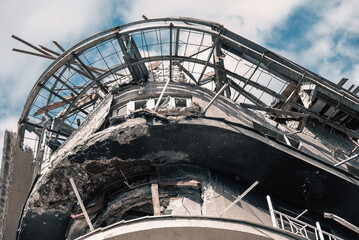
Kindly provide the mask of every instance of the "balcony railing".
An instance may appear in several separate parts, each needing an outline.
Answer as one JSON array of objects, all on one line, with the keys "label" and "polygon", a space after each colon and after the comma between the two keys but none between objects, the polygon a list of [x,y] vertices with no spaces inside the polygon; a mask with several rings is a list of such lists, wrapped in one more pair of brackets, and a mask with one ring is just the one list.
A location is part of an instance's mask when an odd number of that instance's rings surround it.
[{"label": "balcony railing", "polygon": [[[289,216],[285,214],[275,210],[273,210],[277,224],[278,228],[289,231],[293,233],[303,237],[307,239],[314,240],[343,240],[342,238],[335,236],[334,235],[324,231],[317,227],[308,224],[295,218]],[[319,224],[318,222],[317,225]]]},{"label": "balcony railing", "polygon": [[267,196],[267,200],[269,208],[273,226],[280,229],[288,231],[305,238],[311,240],[345,240],[332,234],[324,231],[321,228],[319,222],[316,222],[316,227],[297,219],[297,218],[285,214],[273,209],[273,207],[269,196]]}]

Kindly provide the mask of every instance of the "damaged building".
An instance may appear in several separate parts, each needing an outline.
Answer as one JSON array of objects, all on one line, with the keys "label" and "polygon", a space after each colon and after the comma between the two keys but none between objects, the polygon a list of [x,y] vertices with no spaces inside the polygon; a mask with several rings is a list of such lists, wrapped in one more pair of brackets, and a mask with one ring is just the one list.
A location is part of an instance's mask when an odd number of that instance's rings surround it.
[{"label": "damaged building", "polygon": [[19,121],[17,133],[5,132],[1,173],[0,230],[2,239],[114,239],[311,239],[322,240],[359,239],[359,143],[359,87],[345,87],[347,79],[343,78],[336,84],[233,32],[218,23],[188,18],[147,19],[126,24],[93,35],[65,50],[56,40],[53,47],[35,46],[16,36],[12,36],[27,45],[31,50],[14,49],[15,51],[47,58],[53,61],[40,77],[29,94]]}]

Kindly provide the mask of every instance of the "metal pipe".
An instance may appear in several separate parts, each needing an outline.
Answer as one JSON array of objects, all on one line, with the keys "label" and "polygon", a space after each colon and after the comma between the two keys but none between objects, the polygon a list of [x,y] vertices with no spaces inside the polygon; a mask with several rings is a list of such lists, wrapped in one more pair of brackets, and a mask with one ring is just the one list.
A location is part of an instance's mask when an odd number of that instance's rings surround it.
[{"label": "metal pipe", "polygon": [[284,137],[286,143],[288,144],[286,145],[292,146],[287,136],[285,135],[282,136]]},{"label": "metal pipe", "polygon": [[72,187],[74,191],[79,204],[85,217],[87,223],[90,229],[90,231],[94,231],[94,228],[89,217],[81,198],[74,182],[73,178],[71,178],[69,179]]},{"label": "metal pipe", "polygon": [[[248,79],[247,79],[242,88],[244,90],[247,85],[247,84],[251,79],[258,69],[262,61],[265,56],[265,54],[268,52],[264,51],[254,70]],[[241,93],[242,92],[238,92],[238,95],[234,101],[236,102],[239,97],[240,97]]]},{"label": "metal pipe", "polygon": [[164,93],[166,90],[169,83],[171,79],[169,78],[166,83],[163,89],[157,102],[156,103],[155,108],[154,110],[156,111],[159,105]]},{"label": "metal pipe", "polygon": [[272,223],[274,228],[278,228],[278,225],[275,217],[274,210],[272,204],[271,199],[269,195],[266,196],[266,197],[268,205],[271,218]]},{"label": "metal pipe", "polygon": [[297,219],[303,215],[309,210],[306,209],[296,217],[294,218]]},{"label": "metal pipe", "polygon": [[173,25],[171,22],[170,27],[170,50],[169,48],[170,53],[169,68],[169,77],[171,81],[172,78],[172,43],[173,45],[172,41],[173,29]]},{"label": "metal pipe", "polygon": [[[42,126],[38,124],[27,121],[22,122],[27,125],[29,125],[33,126],[37,128],[43,129],[43,126]],[[50,129],[48,128],[47,130],[54,133],[59,134],[65,137],[69,137],[70,135],[67,134],[56,130]]]},{"label": "metal pipe", "polygon": [[223,210],[222,210],[218,216],[219,217],[220,217],[224,214],[231,208],[236,204],[252,190],[259,182],[260,181],[255,181],[248,189],[239,196],[237,197],[235,201],[234,201],[228,206]]},{"label": "metal pipe", "polygon": [[214,42],[209,55],[208,56],[205,64],[198,80],[197,84],[199,85],[200,82],[208,65],[211,57],[214,51],[214,50],[218,43],[220,38],[221,33],[220,32]]},{"label": "metal pipe", "polygon": [[354,158],[358,157],[359,154],[355,154],[355,155],[344,160],[340,162],[335,164],[334,166],[336,167],[341,165],[349,161],[354,159]]},{"label": "metal pipe", "polygon": [[13,38],[32,48],[45,55],[51,56],[50,54],[42,50],[26,41],[14,35],[12,35],[12,39]]},{"label": "metal pipe", "polygon": [[56,41],[51,41],[63,52],[65,52],[65,49]]},{"label": "metal pipe", "polygon": [[175,46],[175,56],[178,56],[179,40],[180,29],[178,28],[177,27],[175,34],[175,40],[176,38]]},{"label": "metal pipe", "polygon": [[163,95],[167,88],[170,81],[171,81],[172,75],[172,35],[173,25],[171,22],[170,27],[170,47],[169,52],[170,50],[169,68],[169,79],[167,80],[165,85],[163,89],[157,102],[156,101],[155,109],[153,110],[157,111],[158,108],[161,100],[163,96]]},{"label": "metal pipe", "polygon": [[354,225],[342,218],[336,215],[329,213],[324,213],[324,218],[336,220],[335,221],[342,225],[359,234],[359,229],[358,227]]},{"label": "metal pipe", "polygon": [[15,48],[13,48],[12,51],[14,51],[27,54],[31,55],[45,58],[53,60],[54,60],[56,59],[57,58],[49,55],[45,55],[37,53],[36,53],[29,51],[24,50]]},{"label": "metal pipe", "polygon": [[50,49],[41,45],[39,45],[41,49],[42,49],[57,56],[60,56],[61,54]]},{"label": "metal pipe", "polygon": [[[288,136],[302,132],[300,131],[294,131],[296,132],[292,132],[284,134],[284,135]],[[309,114],[302,114],[307,116],[305,116],[305,117],[309,116],[307,115]]]},{"label": "metal pipe", "polygon": [[82,67],[83,68],[84,68],[87,73],[91,76],[90,79],[96,83],[96,84],[104,94],[105,96],[108,92],[101,82],[96,78],[93,74],[83,62],[78,55],[74,52],[72,53],[73,55],[77,60]]},{"label": "metal pipe", "polygon": [[208,109],[218,97],[228,86],[228,83],[226,83],[220,90],[212,99],[210,102],[205,108],[202,112],[202,114],[205,114]]}]

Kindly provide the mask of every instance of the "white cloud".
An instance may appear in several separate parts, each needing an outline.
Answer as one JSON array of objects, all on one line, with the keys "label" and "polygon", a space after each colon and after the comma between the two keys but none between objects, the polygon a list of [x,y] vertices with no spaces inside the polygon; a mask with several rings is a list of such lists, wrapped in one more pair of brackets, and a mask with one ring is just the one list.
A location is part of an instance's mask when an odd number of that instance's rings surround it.
[{"label": "white cloud", "polygon": [[[308,28],[310,29],[302,36],[310,43],[308,48],[301,48],[290,42],[285,50],[279,50],[282,54],[316,72],[329,80],[337,83],[343,77],[347,77],[350,81],[345,85],[348,87],[352,84],[359,84],[358,71],[355,65],[359,60],[359,50],[358,46],[359,40],[359,14],[357,10],[359,9],[359,1],[353,0],[332,0],[321,2],[314,1],[314,6],[312,2],[308,3],[307,7],[317,14],[318,21]],[[294,49],[301,49],[299,52]]]},{"label": "white cloud", "polygon": [[156,0],[149,1],[143,0],[131,1],[127,7],[129,9],[118,9],[119,14],[123,15],[125,20],[130,21],[139,20],[143,14],[150,18],[154,18],[170,16],[177,16],[190,17],[213,21],[223,24],[229,29],[241,35],[249,38],[257,42],[263,43],[264,38],[270,33],[273,27],[285,20],[292,11],[301,4],[303,4],[307,1],[293,1],[295,0],[283,1],[278,0],[272,1],[250,0],[235,1],[229,0],[216,1],[214,0],[199,0],[195,1],[191,0],[174,1]]}]

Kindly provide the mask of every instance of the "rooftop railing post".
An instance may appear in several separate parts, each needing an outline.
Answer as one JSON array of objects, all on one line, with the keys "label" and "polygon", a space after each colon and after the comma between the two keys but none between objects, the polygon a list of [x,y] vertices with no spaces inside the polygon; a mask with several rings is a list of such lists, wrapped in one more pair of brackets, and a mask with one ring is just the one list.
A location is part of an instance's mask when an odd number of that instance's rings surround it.
[{"label": "rooftop railing post", "polygon": [[319,236],[319,239],[321,240],[325,240],[323,234],[322,229],[321,231],[321,227],[319,223],[320,222],[316,222],[317,231]]},{"label": "rooftop railing post", "polygon": [[271,218],[273,226],[273,227],[278,228],[278,225],[275,217],[274,210],[272,204],[271,199],[269,195],[266,196],[266,197],[268,205]]}]

